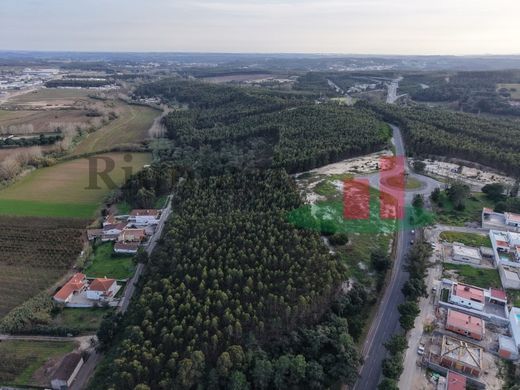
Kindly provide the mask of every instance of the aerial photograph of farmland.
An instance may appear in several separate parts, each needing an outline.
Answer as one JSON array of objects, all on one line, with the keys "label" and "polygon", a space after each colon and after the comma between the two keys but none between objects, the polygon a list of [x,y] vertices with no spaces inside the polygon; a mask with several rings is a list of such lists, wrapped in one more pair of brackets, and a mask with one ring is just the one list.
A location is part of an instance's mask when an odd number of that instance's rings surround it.
[{"label": "aerial photograph of farmland", "polygon": [[518,0],[364,0],[174,0],[82,0],[3,0],[0,7],[0,390],[476,390],[520,390],[520,25]]}]

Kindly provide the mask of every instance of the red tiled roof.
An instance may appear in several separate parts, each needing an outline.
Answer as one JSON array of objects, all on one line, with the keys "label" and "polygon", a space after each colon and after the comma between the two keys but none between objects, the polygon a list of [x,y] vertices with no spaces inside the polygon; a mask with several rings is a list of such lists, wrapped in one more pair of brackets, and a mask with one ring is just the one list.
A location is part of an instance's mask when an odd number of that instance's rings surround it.
[{"label": "red tiled roof", "polygon": [[84,278],[85,280],[85,275],[81,273],[77,273],[54,295],[54,299],[61,301],[65,301],[71,294],[82,289],[85,285]]},{"label": "red tiled roof", "polygon": [[483,210],[484,212],[489,213],[493,212],[494,211],[490,208],[484,207]]},{"label": "red tiled roof", "polygon": [[484,291],[480,288],[460,283],[453,286],[455,291],[454,290],[455,295],[461,297],[465,299],[470,299],[479,302],[484,302]]},{"label": "red tiled roof", "polygon": [[503,300],[507,300],[507,296],[505,292],[505,291],[498,289],[494,288],[490,288],[490,294],[492,298]]},{"label": "red tiled roof", "polygon": [[456,373],[452,371],[448,371],[447,380],[447,390],[465,390],[466,388],[466,377],[463,375]]},{"label": "red tiled roof", "polygon": [[159,210],[153,209],[135,209],[131,211],[130,215],[133,216],[155,216],[155,217],[159,215]]},{"label": "red tiled roof", "polygon": [[516,222],[520,222],[520,215],[518,214],[507,212],[503,214],[505,215],[505,217],[509,220],[515,221]]},{"label": "red tiled roof", "polygon": [[108,291],[115,281],[115,279],[103,278],[97,278],[92,281],[89,287],[89,290],[94,291],[100,291],[104,292]]},{"label": "red tiled roof", "polygon": [[483,330],[484,326],[484,321],[479,318],[473,317],[458,311],[449,309],[446,322],[446,326],[452,326],[463,330],[467,330],[468,332],[482,335]]},{"label": "red tiled roof", "polygon": [[496,240],[497,247],[498,246],[505,247],[509,247],[509,246],[508,242],[501,240]]}]

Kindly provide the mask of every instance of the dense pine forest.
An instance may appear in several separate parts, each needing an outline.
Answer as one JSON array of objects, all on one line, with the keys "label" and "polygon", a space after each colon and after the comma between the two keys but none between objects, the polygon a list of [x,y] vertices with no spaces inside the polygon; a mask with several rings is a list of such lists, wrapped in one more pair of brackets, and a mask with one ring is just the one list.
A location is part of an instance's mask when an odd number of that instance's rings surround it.
[{"label": "dense pine forest", "polygon": [[440,109],[433,109],[421,106],[401,107],[362,102],[358,104],[365,108],[369,107],[386,121],[398,124],[401,128],[406,141],[408,153],[418,156],[433,156],[437,155],[457,158],[480,163],[503,171],[516,177],[520,177],[520,124],[517,120],[507,119],[484,118],[470,114],[459,113]]},{"label": "dense pine forest", "polygon": [[168,137],[174,141],[174,147],[163,152],[162,157],[191,166],[196,165],[205,172],[216,173],[226,169],[240,170],[252,167],[282,167],[292,173],[307,170],[346,158],[380,150],[388,144],[390,134],[387,126],[378,120],[368,111],[343,107],[333,103],[317,105],[309,95],[242,88],[175,79],[169,79],[142,86],[135,93],[139,96],[160,96],[173,102],[187,105],[186,109],[174,111],[165,118]]},{"label": "dense pine forest", "polygon": [[199,179],[187,179],[177,186],[173,200],[174,216],[170,221],[161,246],[152,257],[141,295],[131,310],[113,364],[105,367],[97,378],[106,382],[92,384],[98,388],[130,389],[141,384],[140,389],[160,389],[221,388],[244,389],[326,388],[339,381],[354,383],[360,361],[348,329],[346,302],[350,299],[341,294],[341,284],[345,277],[343,266],[326,249],[317,233],[298,229],[286,222],[284,212],[300,205],[300,199],[287,174],[280,169]]},{"label": "dense pine forest", "polygon": [[[481,71],[448,73],[431,75],[427,74],[421,74],[405,76],[404,84],[408,84],[412,81],[416,81],[415,87],[409,87],[402,92],[408,92],[413,100],[431,102],[455,102],[458,109],[466,112],[477,113],[487,113],[501,115],[520,115],[520,107],[511,105],[506,100],[511,97],[508,90],[499,88],[498,84],[515,84],[520,83],[520,72],[516,70],[508,71]],[[422,87],[418,84],[421,83],[428,87]]]}]

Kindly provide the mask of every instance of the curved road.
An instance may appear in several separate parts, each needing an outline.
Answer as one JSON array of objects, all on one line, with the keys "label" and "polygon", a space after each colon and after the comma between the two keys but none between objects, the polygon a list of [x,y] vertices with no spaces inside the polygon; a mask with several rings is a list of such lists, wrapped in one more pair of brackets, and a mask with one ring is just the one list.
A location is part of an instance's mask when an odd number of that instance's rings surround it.
[{"label": "curved road", "polygon": [[[410,247],[411,232],[399,230],[396,237],[395,256],[391,277],[379,305],[378,310],[367,335],[362,352],[364,361],[359,378],[354,386],[354,390],[372,390],[376,389],[381,377],[381,367],[382,361],[386,355],[386,350],[383,344],[394,334],[400,331],[398,305],[404,302],[404,297],[401,291],[403,285],[408,278],[408,274],[404,269],[404,261],[406,254]],[[408,164],[405,164],[405,170],[409,175],[424,183],[418,190],[406,191],[405,203],[410,204],[415,194],[429,195],[434,189],[442,184],[431,178],[413,173],[409,169]],[[390,125],[393,131],[393,140],[397,156],[405,156],[405,148],[400,129],[396,126]],[[367,175],[371,186],[378,188],[379,174]]]}]

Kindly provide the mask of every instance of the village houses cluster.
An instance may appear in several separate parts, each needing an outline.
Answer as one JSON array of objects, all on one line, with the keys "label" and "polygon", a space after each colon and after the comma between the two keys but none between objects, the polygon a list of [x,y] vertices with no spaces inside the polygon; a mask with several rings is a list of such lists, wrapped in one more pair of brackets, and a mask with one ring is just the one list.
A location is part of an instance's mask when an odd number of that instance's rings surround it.
[{"label": "village houses cluster", "polygon": [[[100,229],[87,229],[87,237],[89,241],[114,242],[114,253],[119,254],[136,254],[140,246],[146,243],[150,237],[154,234],[161,215],[161,210],[151,209],[136,209],[131,211],[129,215],[108,215],[104,220]],[[88,278],[82,273],[75,273],[68,282],[59,289],[53,297],[54,301],[69,307],[90,307],[100,304],[106,304],[110,306],[118,305],[115,296],[122,287],[115,279],[105,277],[101,278]]]},{"label": "village houses cluster", "polygon": [[486,388],[480,377],[487,371],[489,356],[514,361],[520,358],[520,309],[509,303],[505,289],[520,289],[520,215],[512,213],[499,213],[485,207],[482,212],[482,228],[476,229],[475,234],[489,234],[491,247],[468,246],[458,242],[444,243],[442,247],[443,262],[465,264],[478,269],[497,269],[503,289],[491,287],[483,288],[444,278],[439,281],[438,287],[434,288],[433,300],[436,324],[441,327],[429,336],[423,336],[418,352],[422,365],[436,372],[443,372],[447,374],[442,379],[442,389]]}]

